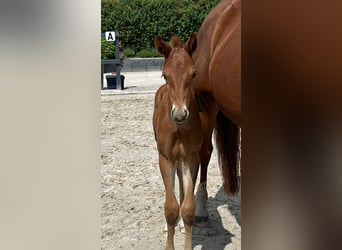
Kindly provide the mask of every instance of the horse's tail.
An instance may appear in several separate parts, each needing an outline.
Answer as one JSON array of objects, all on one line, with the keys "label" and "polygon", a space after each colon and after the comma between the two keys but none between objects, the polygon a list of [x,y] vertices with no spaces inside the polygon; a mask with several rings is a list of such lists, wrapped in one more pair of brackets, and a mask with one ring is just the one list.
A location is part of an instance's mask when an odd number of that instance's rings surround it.
[{"label": "horse's tail", "polygon": [[219,163],[223,177],[224,181],[224,189],[226,194],[230,194],[234,195],[238,193],[240,184],[239,177],[238,165],[239,149],[239,127],[233,123],[220,111],[219,111],[216,118],[215,136],[217,148],[218,158]]}]

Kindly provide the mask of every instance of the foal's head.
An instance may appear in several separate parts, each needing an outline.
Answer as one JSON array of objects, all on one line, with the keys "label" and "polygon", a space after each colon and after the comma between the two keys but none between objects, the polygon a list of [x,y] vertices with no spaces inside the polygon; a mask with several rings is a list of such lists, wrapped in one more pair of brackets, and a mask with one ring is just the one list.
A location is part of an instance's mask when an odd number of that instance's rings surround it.
[{"label": "foal's head", "polygon": [[192,82],[196,75],[194,63],[192,59],[192,55],[197,46],[197,39],[195,35],[191,34],[188,40],[184,44],[177,35],[172,37],[172,48],[158,35],[155,39],[155,46],[157,49],[165,58],[162,75],[168,85],[169,94],[171,106],[171,118],[179,125],[186,123],[190,114],[188,109],[193,92],[192,89]]}]

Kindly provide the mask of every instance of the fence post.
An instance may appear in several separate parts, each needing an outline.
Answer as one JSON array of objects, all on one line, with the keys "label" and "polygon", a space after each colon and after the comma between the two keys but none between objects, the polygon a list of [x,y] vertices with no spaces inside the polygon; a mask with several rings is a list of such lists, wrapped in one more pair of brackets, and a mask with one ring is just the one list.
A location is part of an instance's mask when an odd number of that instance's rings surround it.
[{"label": "fence post", "polygon": [[[120,90],[122,90],[121,79],[121,64],[122,64],[120,56],[120,51],[119,32],[117,31],[115,31],[115,59],[113,60],[109,60],[109,62],[106,62],[106,60],[101,60],[101,90],[104,89],[103,83],[104,65],[107,64],[113,64],[115,65],[116,79],[116,88]],[[101,33],[101,37],[105,37],[105,33]]]},{"label": "fence post", "polygon": [[[121,81],[121,64],[117,64],[115,65],[116,71],[116,88],[120,90],[122,90]],[[115,59],[121,61],[120,55],[120,51],[119,46],[120,46],[119,41],[119,32],[117,31],[115,31]]]}]

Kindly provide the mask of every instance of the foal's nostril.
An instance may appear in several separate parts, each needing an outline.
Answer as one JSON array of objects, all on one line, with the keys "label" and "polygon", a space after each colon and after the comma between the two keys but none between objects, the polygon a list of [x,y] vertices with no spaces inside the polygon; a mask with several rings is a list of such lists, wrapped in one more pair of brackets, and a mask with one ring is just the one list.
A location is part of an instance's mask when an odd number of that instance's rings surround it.
[{"label": "foal's nostril", "polygon": [[186,120],[189,116],[189,111],[186,109],[184,109],[184,114]]},{"label": "foal's nostril", "polygon": [[176,110],[173,108],[171,111],[171,118],[174,119],[175,119],[176,114]]}]

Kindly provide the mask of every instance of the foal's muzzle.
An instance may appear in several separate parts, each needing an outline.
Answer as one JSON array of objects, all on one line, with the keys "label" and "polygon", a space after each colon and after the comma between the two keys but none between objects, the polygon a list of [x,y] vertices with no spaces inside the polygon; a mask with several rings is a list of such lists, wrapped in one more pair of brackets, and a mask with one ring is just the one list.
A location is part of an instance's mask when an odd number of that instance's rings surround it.
[{"label": "foal's muzzle", "polygon": [[189,112],[187,108],[182,108],[176,109],[178,108],[172,108],[171,113],[171,118],[178,124],[182,124],[186,122],[189,117]]}]

